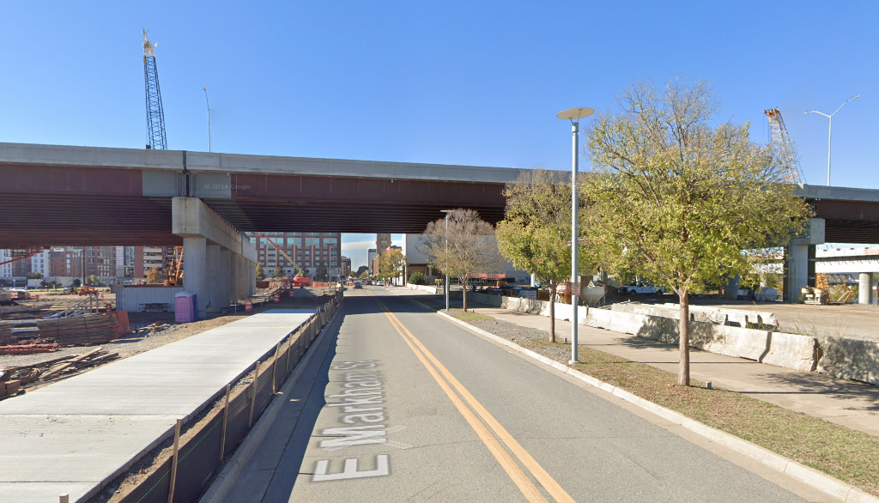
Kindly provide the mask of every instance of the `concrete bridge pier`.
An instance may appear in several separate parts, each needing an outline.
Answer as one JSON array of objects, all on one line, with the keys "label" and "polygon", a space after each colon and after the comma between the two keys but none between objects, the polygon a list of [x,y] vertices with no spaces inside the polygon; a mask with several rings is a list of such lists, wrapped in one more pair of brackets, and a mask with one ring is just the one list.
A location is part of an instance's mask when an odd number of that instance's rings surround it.
[{"label": "concrete bridge pier", "polygon": [[174,197],[172,201],[172,232],[184,239],[184,289],[197,295],[198,312],[201,317],[208,312],[218,312],[233,302],[253,294],[255,286],[255,263],[257,259],[256,249],[241,233],[198,198],[190,197]]},{"label": "concrete bridge pier", "polygon": [[867,272],[863,272],[859,274],[859,304],[869,305],[872,303],[873,287],[874,283],[873,280],[874,274]]},{"label": "concrete bridge pier", "polygon": [[825,239],[825,220],[821,218],[811,218],[806,228],[802,234],[792,238],[786,252],[784,267],[784,300],[788,302],[796,302],[802,288],[809,286],[814,288],[816,279],[815,267],[816,245],[824,243]]}]

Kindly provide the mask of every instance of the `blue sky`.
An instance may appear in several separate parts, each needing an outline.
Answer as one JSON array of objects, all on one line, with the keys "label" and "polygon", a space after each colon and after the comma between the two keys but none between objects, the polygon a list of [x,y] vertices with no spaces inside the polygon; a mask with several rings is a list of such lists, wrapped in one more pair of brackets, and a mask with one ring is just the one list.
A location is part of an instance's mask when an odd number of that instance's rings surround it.
[{"label": "blue sky", "polygon": [[[163,2],[4,2],[0,19],[0,141],[142,148],[146,140],[141,28],[159,43],[156,51],[170,149],[207,150],[207,121],[203,88],[207,86],[211,102],[213,151],[223,152],[514,167],[568,169],[570,161],[569,125],[555,118],[556,112],[576,105],[611,110],[616,96],[631,82],[647,78],[660,82],[676,75],[710,80],[722,105],[717,121],[748,122],[755,141],[769,140],[764,108],[779,107],[809,183],[825,184],[827,119],[802,113],[811,108],[829,113],[851,95],[861,94],[834,118],[832,185],[879,188],[879,107],[876,22],[879,1],[682,1],[526,2],[509,0],[502,2]],[[373,235],[345,235],[344,242],[374,241]]]}]

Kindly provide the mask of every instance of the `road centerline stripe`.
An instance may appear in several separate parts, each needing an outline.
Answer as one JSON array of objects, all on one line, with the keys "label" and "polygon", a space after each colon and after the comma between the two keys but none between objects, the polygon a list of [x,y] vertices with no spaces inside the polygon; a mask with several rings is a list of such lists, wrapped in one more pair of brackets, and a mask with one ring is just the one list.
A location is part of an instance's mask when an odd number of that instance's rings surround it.
[{"label": "road centerline stripe", "polygon": [[459,393],[475,412],[516,457],[519,461],[557,502],[571,503],[575,501],[514,438],[454,376],[403,324],[382,302],[376,299],[379,305],[394,325],[398,332],[403,331],[408,335],[407,343],[412,347],[413,343],[419,348],[422,353],[435,367],[455,390]]},{"label": "road centerline stripe", "polygon": [[547,501],[539,490],[522,470],[516,462],[492,434],[489,430],[463,402],[455,393],[449,385],[413,343],[409,339],[404,332],[405,327],[398,325],[399,321],[395,319],[383,303],[376,299],[379,306],[383,311],[395,329],[439,385],[452,402],[518,488],[529,502],[538,503],[547,503]]},{"label": "road centerline stripe", "polygon": [[[398,323],[408,334],[448,381],[500,439],[550,494],[557,502],[575,503],[575,501],[514,438],[454,376],[451,372],[440,363],[433,354],[429,352],[419,340],[397,319]],[[396,317],[392,312],[390,316]]]}]

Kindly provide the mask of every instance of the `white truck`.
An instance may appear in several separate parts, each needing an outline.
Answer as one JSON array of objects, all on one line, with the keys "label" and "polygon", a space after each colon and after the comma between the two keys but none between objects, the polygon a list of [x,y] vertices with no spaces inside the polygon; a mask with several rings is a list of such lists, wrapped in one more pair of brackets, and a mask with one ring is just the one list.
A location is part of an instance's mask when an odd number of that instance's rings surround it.
[{"label": "white truck", "polygon": [[665,292],[664,287],[656,287],[638,282],[619,287],[619,295],[655,295],[664,294]]}]

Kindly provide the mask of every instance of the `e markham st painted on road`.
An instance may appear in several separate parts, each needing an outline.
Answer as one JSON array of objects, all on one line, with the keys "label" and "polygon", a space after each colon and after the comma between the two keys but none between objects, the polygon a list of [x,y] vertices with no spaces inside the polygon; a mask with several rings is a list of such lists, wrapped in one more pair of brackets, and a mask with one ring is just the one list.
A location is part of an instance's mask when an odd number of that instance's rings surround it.
[{"label": "e markham st painted on road", "polygon": [[[340,407],[343,414],[339,421],[347,426],[322,429],[322,435],[334,437],[320,442],[320,447],[331,452],[346,447],[371,444],[384,444],[406,449],[409,445],[389,440],[387,434],[403,427],[386,428],[387,415],[384,407],[385,401],[382,377],[377,368],[378,363],[374,360],[334,362],[330,370],[342,371],[343,391],[327,397],[326,407]],[[345,459],[343,471],[335,473],[329,473],[330,460],[317,460],[312,482],[334,481],[357,478],[390,476],[390,460],[388,454],[378,454],[374,458],[375,470],[358,470],[359,457]]]}]

